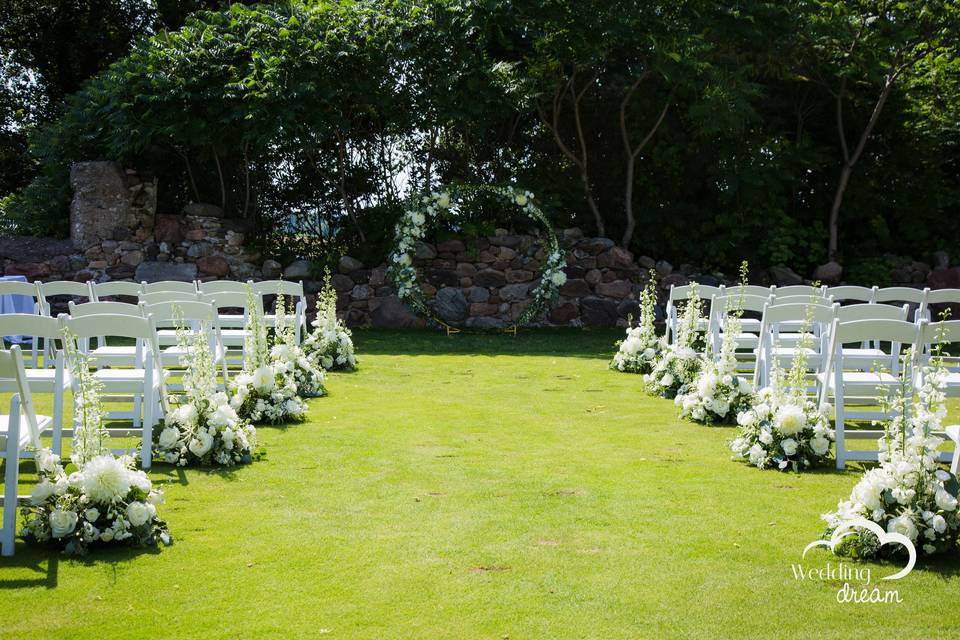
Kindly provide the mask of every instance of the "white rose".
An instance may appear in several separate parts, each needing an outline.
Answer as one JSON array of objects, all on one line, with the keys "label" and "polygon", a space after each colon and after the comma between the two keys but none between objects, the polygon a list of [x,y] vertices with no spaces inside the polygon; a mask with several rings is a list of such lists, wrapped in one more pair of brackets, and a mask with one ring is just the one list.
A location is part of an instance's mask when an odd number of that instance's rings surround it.
[{"label": "white rose", "polygon": [[937,506],[945,511],[954,511],[957,507],[958,502],[956,497],[952,495],[943,488],[937,490],[935,498]]},{"label": "white rose", "polygon": [[815,454],[822,456],[828,452],[830,445],[830,441],[825,437],[819,434],[810,440],[810,445]]},{"label": "white rose", "polygon": [[138,501],[134,501],[129,504],[126,509],[126,516],[132,525],[136,527],[141,526],[147,522],[151,516],[150,510],[147,504]]},{"label": "white rose", "polygon": [[931,522],[932,528],[938,533],[945,533],[947,526],[946,520],[939,514],[935,515]]},{"label": "white rose", "polygon": [[35,456],[35,461],[40,471],[42,471],[48,474],[54,474],[60,461],[60,457],[48,449],[44,448],[36,451]]},{"label": "white rose", "polygon": [[276,384],[276,375],[273,369],[268,366],[262,366],[253,371],[251,383],[256,390],[261,393],[267,393],[273,390]]},{"label": "white rose", "polygon": [[50,512],[48,519],[51,529],[52,536],[56,538],[62,538],[73,532],[76,526],[78,519],[77,513],[72,511],[66,511],[58,508]]},{"label": "white rose", "polygon": [[748,455],[750,463],[755,465],[760,466],[766,457],[766,451],[759,444],[755,444],[748,450]]},{"label": "white rose", "polygon": [[87,521],[94,522],[99,518],[100,514],[99,510],[95,508],[89,508],[84,512],[84,516]]},{"label": "white rose", "polygon": [[159,447],[162,449],[167,450],[176,446],[179,436],[178,430],[172,427],[167,427],[162,430],[158,440]]},{"label": "white rose", "polygon": [[911,519],[905,515],[892,519],[888,522],[887,529],[887,533],[899,533],[907,537],[912,541],[916,540],[919,532],[917,528]]},{"label": "white rose", "polygon": [[661,379],[660,385],[664,387],[668,387],[672,386],[674,382],[674,378],[672,374],[666,373]]},{"label": "white rose", "polygon": [[765,428],[760,431],[758,438],[761,443],[767,445],[771,444],[773,441],[773,437],[771,433],[768,429]]},{"label": "white rose", "polygon": [[791,456],[795,454],[798,446],[796,441],[791,438],[787,438],[781,442],[781,447],[787,456]]},{"label": "white rose", "polygon": [[180,406],[173,412],[172,417],[174,422],[187,426],[191,426],[195,424],[198,415],[195,407],[191,402]]},{"label": "white rose", "polygon": [[754,425],[757,421],[757,417],[753,410],[749,410],[741,412],[737,415],[737,422],[740,426],[745,427],[749,427]]},{"label": "white rose", "polygon": [[198,457],[203,457],[212,447],[214,440],[208,433],[201,431],[189,442],[189,450]]}]

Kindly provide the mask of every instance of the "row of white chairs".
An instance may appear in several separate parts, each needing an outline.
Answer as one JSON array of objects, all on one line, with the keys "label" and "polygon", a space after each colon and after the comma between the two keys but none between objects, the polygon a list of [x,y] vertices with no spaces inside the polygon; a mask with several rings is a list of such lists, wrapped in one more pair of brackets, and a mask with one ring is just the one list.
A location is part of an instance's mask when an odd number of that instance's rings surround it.
[{"label": "row of white chairs", "polygon": [[[931,320],[931,305],[960,304],[960,289],[938,289],[902,287],[867,287],[850,285],[814,287],[810,285],[772,286],[767,287],[752,285],[727,287],[722,286],[696,285],[699,298],[709,302],[714,296],[740,295],[751,296],[765,300],[772,296],[782,302],[799,301],[819,298],[845,304],[894,304],[898,306],[905,304],[916,306],[916,319],[923,318]],[[667,340],[675,339],[678,321],[678,303],[689,299],[693,289],[692,285],[675,286],[671,285],[665,309]],[[744,327],[755,332],[760,326],[750,318],[744,318]]]},{"label": "row of white chairs", "polygon": [[[131,411],[109,413],[108,419],[128,419],[143,440],[142,460],[144,467],[149,467],[152,429],[167,412],[167,392],[179,390],[179,385],[170,384],[169,370],[184,365],[185,350],[177,342],[177,325],[182,322],[189,333],[205,326],[208,330],[208,347],[213,355],[225,388],[229,381],[226,339],[219,323],[218,304],[213,300],[170,300],[151,303],[94,302],[70,305],[70,314],[62,314],[57,318],[19,314],[0,314],[0,333],[12,332],[42,338],[51,346],[52,363],[42,362],[41,366],[26,368],[26,379],[34,392],[52,393],[54,402],[50,425],[55,453],[61,453],[63,436],[72,432],[64,429],[63,397],[67,390],[78,391],[62,348],[56,347],[66,329],[77,338],[79,349],[95,368],[94,376],[104,385],[105,401],[130,401]],[[230,330],[229,338],[242,350],[246,329]],[[14,391],[15,380],[0,377],[0,391]],[[103,338],[120,339],[132,344],[110,344]],[[39,447],[39,434],[35,434],[33,445]],[[119,435],[131,435],[125,428]]]},{"label": "row of white chairs", "polygon": [[[283,280],[245,281],[216,280],[207,282],[195,281],[161,281],[152,283],[124,281],[94,282],[55,281],[51,282],[0,281],[0,295],[16,295],[29,296],[33,302],[33,314],[50,316],[54,298],[68,297],[72,303],[81,298],[91,303],[118,299],[131,298],[150,304],[176,299],[217,300],[222,309],[241,309],[242,313],[220,312],[219,317],[223,329],[242,329],[246,324],[248,287],[253,292],[256,304],[263,311],[265,297],[282,294],[294,303],[292,317],[298,343],[305,332],[307,303],[303,283]],[[36,341],[32,344],[31,359],[34,367],[43,354],[44,341]],[[263,314],[265,323],[269,326],[275,325],[276,313]]]},{"label": "row of white chairs", "polygon": [[[821,403],[832,402],[835,412],[837,467],[844,468],[846,460],[877,460],[877,450],[847,449],[845,439],[878,439],[882,431],[846,428],[846,420],[878,420],[886,417],[878,407],[882,396],[889,396],[904,380],[911,390],[922,388],[924,369],[936,344],[960,342],[960,321],[930,322],[924,318],[914,321],[908,319],[909,305],[897,306],[873,303],[865,303],[842,306],[829,298],[743,295],[728,290],[727,295],[713,296],[706,340],[716,357],[726,331],[736,317],[741,325],[739,333],[733,338],[737,351],[739,371],[752,372],[755,388],[770,384],[773,366],[788,368],[795,362],[801,362],[808,373],[808,392]],[[948,359],[951,369],[945,381],[947,395],[960,396],[960,378],[955,359]],[[746,319],[738,317],[742,310],[757,311],[761,317],[749,319],[760,324],[755,333],[743,329]],[[801,344],[801,326],[807,335],[806,344]],[[906,362],[900,356],[910,354]]]}]

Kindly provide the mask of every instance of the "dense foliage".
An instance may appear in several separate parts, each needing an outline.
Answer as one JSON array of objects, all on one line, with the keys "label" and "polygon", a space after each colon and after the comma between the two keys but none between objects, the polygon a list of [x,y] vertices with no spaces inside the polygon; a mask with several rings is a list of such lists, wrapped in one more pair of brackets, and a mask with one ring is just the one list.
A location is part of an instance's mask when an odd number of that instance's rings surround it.
[{"label": "dense foliage", "polygon": [[[69,95],[45,94],[61,115],[41,126],[24,118],[40,173],[25,191],[0,203],[0,211],[19,231],[65,230],[68,162],[112,157],[160,176],[162,210],[174,211],[190,200],[212,202],[268,231],[260,236],[270,250],[321,258],[333,242],[382,257],[406,196],[444,183],[516,183],[541,195],[558,224],[603,233],[636,251],[723,268],[733,255],[764,264],[787,262],[803,270],[826,259],[829,251],[853,264],[888,251],[923,256],[958,235],[958,9],[952,1],[923,0],[914,2],[805,0],[726,3],[688,0],[660,5],[616,0],[572,3],[562,0],[395,0],[391,2],[287,2],[187,13],[219,3],[161,2],[143,33],[155,32]],[[494,206],[481,217],[490,225],[507,222],[511,211]],[[47,79],[46,69],[20,54],[12,59]]]}]

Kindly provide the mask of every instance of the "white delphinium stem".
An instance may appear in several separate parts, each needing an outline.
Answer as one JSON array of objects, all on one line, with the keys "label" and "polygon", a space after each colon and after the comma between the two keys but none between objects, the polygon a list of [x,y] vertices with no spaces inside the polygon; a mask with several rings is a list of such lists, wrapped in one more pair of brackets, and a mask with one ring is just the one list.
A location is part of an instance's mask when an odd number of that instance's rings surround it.
[{"label": "white delphinium stem", "polygon": [[81,465],[93,458],[109,451],[108,441],[110,437],[103,425],[104,414],[102,404],[103,383],[94,375],[89,356],[79,350],[76,336],[65,328],[61,335],[66,357],[69,363],[76,390],[74,401],[74,430],[71,457],[76,464]]}]

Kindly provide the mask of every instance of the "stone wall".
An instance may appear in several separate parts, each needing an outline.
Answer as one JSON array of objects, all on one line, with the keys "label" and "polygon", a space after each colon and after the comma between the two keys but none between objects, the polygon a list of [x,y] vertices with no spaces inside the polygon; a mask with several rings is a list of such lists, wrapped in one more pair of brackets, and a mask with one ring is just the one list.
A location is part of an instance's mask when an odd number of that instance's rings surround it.
[{"label": "stone wall", "polygon": [[157,183],[155,178],[140,175],[134,169],[123,169],[116,162],[79,162],[72,166],[70,177],[74,195],[70,208],[71,251],[62,255],[49,269],[32,269],[34,278],[57,277],[81,280],[181,280],[231,278],[243,280],[260,277],[260,254],[244,247],[245,229],[243,225],[223,217],[223,211],[214,205],[195,203],[186,206],[181,213],[157,213]]},{"label": "stone wall", "polygon": [[[285,266],[245,246],[249,228],[224,217],[220,208],[208,204],[192,203],[179,213],[157,212],[157,180],[112,162],[86,162],[73,165],[70,178],[75,193],[70,209],[71,240],[26,237],[0,238],[0,264],[7,275],[24,275],[30,280],[159,280],[270,279],[280,277],[304,281],[310,302],[322,286],[311,263],[299,259]],[[434,244],[420,243],[415,254],[424,290],[433,298],[438,314],[453,324],[482,328],[509,326],[523,311],[540,272],[544,254],[538,238],[499,229],[490,237],[449,239]],[[604,238],[588,238],[577,228],[561,231],[561,241],[567,253],[567,281],[556,304],[546,312],[541,324],[556,326],[623,327],[629,315],[639,315],[638,297],[652,268],[658,273],[661,313],[670,285],[683,285],[694,279],[707,285],[732,284],[735,277],[714,273],[704,274],[691,265],[673,266],[665,260],[637,257]],[[387,278],[385,265],[367,266],[349,256],[342,256],[333,279],[341,314],[351,326],[416,327],[425,325],[398,300]],[[884,257],[897,284],[917,287],[960,288],[960,267],[951,268],[949,255],[938,250],[929,264],[895,256]],[[807,281],[785,266],[776,266],[751,273],[753,283],[787,285]],[[814,276],[834,285],[841,277],[842,267],[829,263],[818,268]]]},{"label": "stone wall", "polygon": [[[537,284],[545,253],[538,238],[498,229],[494,236],[465,239],[450,239],[434,244],[420,243],[416,250],[416,263],[425,293],[432,298],[438,316],[452,324],[481,329],[509,326],[526,308],[530,290]],[[649,268],[657,269],[663,291],[673,284],[686,284],[690,280],[666,262],[643,256],[638,259],[609,239],[584,237],[580,229],[563,230],[561,242],[567,254],[567,283],[561,288],[559,300],[545,315],[540,324],[550,326],[579,326],[602,327],[624,326],[629,316],[639,316],[639,295],[647,281]],[[351,326],[394,327],[422,326],[423,322],[406,310],[387,281],[385,264],[369,268],[352,257],[344,256],[332,281],[338,293],[340,311]],[[296,278],[308,274],[308,263],[298,262],[287,267],[285,277]]]}]

